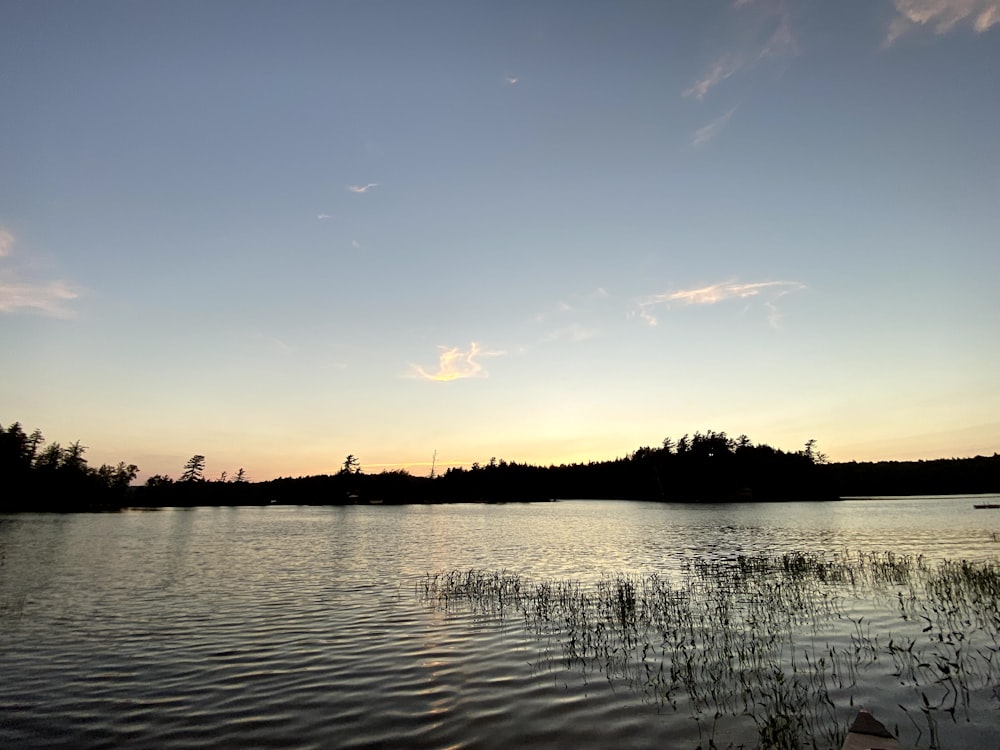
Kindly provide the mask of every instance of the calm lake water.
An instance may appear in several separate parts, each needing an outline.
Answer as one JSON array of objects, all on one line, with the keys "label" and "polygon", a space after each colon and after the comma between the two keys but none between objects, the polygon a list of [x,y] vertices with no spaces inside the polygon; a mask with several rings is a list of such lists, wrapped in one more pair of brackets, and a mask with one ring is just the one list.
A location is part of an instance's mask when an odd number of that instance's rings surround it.
[{"label": "calm lake water", "polygon": [[[927,560],[995,560],[1000,552],[1000,510],[972,510],[977,497],[855,500],[825,503],[685,505],[614,501],[568,501],[540,504],[165,509],[104,514],[0,515],[0,747],[26,747],[414,747],[418,748],[619,747],[758,747],[760,715],[718,719],[686,697],[672,705],[643,679],[592,661],[568,659],[558,622],[539,630],[523,613],[492,612],[426,597],[421,583],[428,573],[458,569],[508,570],[527,582],[576,580],[586,589],[620,572],[680,582],[694,560],[732,564],[739,558],[809,552],[823,558],[846,552],[922,555]],[[949,689],[925,674],[914,684],[899,674],[899,643],[935,648],[919,617],[902,618],[892,587],[870,598],[838,593],[838,613],[828,621],[757,636],[787,645],[790,678],[825,652],[858,650],[875,656],[845,681],[843,664],[829,692],[836,721],[845,724],[862,703],[911,744],[1000,748],[1000,687],[989,667],[966,668],[969,693],[951,714]],[[1000,661],[997,643],[970,622],[960,644]]]}]

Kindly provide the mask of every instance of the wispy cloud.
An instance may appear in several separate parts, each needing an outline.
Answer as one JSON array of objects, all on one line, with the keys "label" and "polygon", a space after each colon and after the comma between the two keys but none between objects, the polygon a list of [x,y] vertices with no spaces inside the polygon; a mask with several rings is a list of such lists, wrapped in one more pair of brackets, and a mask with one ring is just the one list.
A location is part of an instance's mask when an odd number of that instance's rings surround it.
[{"label": "wispy cloud", "polygon": [[512,76],[507,76],[505,79],[505,83],[510,86],[516,85],[520,78]]},{"label": "wispy cloud", "polygon": [[731,56],[726,56],[712,64],[708,70],[693,84],[682,93],[684,97],[693,97],[699,100],[703,99],[711,89],[727,79],[743,67],[744,63],[741,59]]},{"label": "wispy cloud", "polygon": [[691,139],[691,145],[696,147],[704,145],[716,137],[725,127],[737,108],[734,107],[719,117],[713,120],[704,126],[696,130]]},{"label": "wispy cloud", "polygon": [[886,46],[890,45],[903,35],[917,27],[928,26],[932,28],[935,34],[945,34],[962,24],[969,24],[976,32],[981,33],[1000,23],[1000,0],[892,0],[897,14],[892,21],[885,42]]},{"label": "wispy cloud", "polygon": [[736,281],[727,281],[703,287],[662,293],[641,298],[636,301],[638,316],[649,325],[655,326],[659,322],[655,312],[660,308],[668,308],[675,304],[684,305],[710,305],[731,300],[737,300],[761,297],[769,312],[768,318],[775,325],[780,316],[774,304],[774,300],[792,291],[804,289],[806,285],[796,281],[774,281],[747,283],[740,283]]},{"label": "wispy cloud", "polygon": [[79,294],[68,284],[62,281],[55,281],[43,283],[34,283],[20,282],[0,277],[0,313],[12,313],[22,311],[34,312],[61,318],[71,317],[73,313],[65,304],[77,298]]},{"label": "wispy cloud", "polygon": [[465,351],[458,348],[440,347],[438,368],[436,372],[429,372],[419,365],[414,365],[412,369],[416,376],[430,381],[445,382],[468,378],[486,378],[488,374],[479,360],[483,358],[501,356],[507,352],[501,351],[484,351],[477,342],[472,342],[469,349]]},{"label": "wispy cloud", "polygon": [[321,213],[317,215],[317,220],[323,221],[331,218],[331,214]]},{"label": "wispy cloud", "polygon": [[729,43],[733,49],[718,57],[693,84],[683,91],[683,96],[702,100],[714,88],[745,69],[751,68],[770,58],[793,57],[798,54],[798,46],[787,7],[781,0],[738,0],[732,4],[732,9],[740,13],[736,34],[729,35],[737,38]]},{"label": "wispy cloud", "polygon": [[774,328],[779,328],[783,315],[780,309],[772,301],[768,301],[763,304],[766,310],[769,323]]},{"label": "wispy cloud", "polygon": [[542,323],[553,318],[565,318],[571,315],[591,315],[593,310],[611,297],[604,287],[598,287],[589,292],[574,294],[568,299],[560,299],[549,305],[543,310],[531,316],[534,323]]},{"label": "wispy cloud", "polygon": [[0,227],[0,257],[8,256],[14,243],[14,237],[10,232]]},{"label": "wispy cloud", "polygon": [[296,351],[296,347],[288,343],[284,340],[270,333],[263,331],[251,331],[250,335],[255,341],[264,342],[269,346],[274,347],[284,352],[288,353]]},{"label": "wispy cloud", "polygon": [[351,241],[351,244],[354,249],[360,249],[362,246],[360,242],[355,239]]},{"label": "wispy cloud", "polygon": [[[0,313],[32,312],[62,318],[72,317],[73,312],[68,306],[69,302],[79,297],[78,292],[67,282],[59,280],[44,282],[23,281],[14,270],[0,269]],[[11,256],[15,240],[12,233],[0,226],[0,257],[6,258]]]},{"label": "wispy cloud", "polygon": [[365,185],[348,185],[347,190],[353,193],[357,193],[362,194],[367,192],[371,189],[380,185],[377,183],[369,183]]},{"label": "wispy cloud", "polygon": [[572,314],[575,310],[574,306],[564,300],[559,300],[531,316],[534,323],[542,323],[553,317],[562,317],[568,314]]},{"label": "wispy cloud", "polygon": [[597,287],[588,292],[571,295],[570,300],[558,300],[532,317],[532,324],[545,325],[547,330],[539,332],[538,344],[546,344],[558,341],[581,342],[600,336],[607,319],[607,302],[611,296],[605,288]]},{"label": "wispy cloud", "polygon": [[585,327],[577,323],[552,331],[541,340],[544,342],[550,342],[560,340],[564,340],[576,343],[591,339],[599,335],[599,329]]},{"label": "wispy cloud", "polygon": [[754,62],[761,61],[769,58],[794,57],[799,54],[799,46],[792,26],[791,17],[782,3],[776,12],[772,14],[772,18],[776,19],[774,29],[762,47]]}]

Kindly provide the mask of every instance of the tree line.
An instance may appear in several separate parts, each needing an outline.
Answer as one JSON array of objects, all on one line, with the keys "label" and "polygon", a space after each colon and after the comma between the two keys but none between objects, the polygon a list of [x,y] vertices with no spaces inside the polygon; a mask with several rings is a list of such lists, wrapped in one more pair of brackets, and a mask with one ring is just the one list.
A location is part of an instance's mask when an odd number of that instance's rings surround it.
[{"label": "tree line", "polygon": [[120,508],[129,503],[130,486],[138,472],[138,466],[121,462],[114,466],[105,464],[95,468],[90,466],[84,455],[87,448],[76,441],[64,447],[56,441],[46,445],[42,433],[37,428],[28,435],[18,421],[5,428],[0,424],[0,485],[3,489],[0,511],[34,510],[65,511],[86,508]]},{"label": "tree line", "polygon": [[607,461],[542,466],[492,459],[427,477],[415,476],[404,470],[365,473],[356,455],[348,455],[338,471],[327,474],[252,482],[242,468],[231,475],[224,471],[215,479],[205,477],[206,456],[196,453],[182,466],[178,478],[154,474],[141,486],[130,486],[139,469],[133,464],[89,466],[79,441],[64,448],[57,442],[46,446],[39,430],[26,434],[18,422],[5,429],[0,425],[0,482],[5,489],[0,510],[69,510],[136,507],[219,505],[480,502],[535,501],[575,498],[635,499],[676,502],[713,502],[835,499],[852,495],[962,494],[1000,492],[1000,456],[908,462],[866,462],[830,463],[812,439],[800,450],[786,451],[751,441],[745,434],[733,439],[724,432],[707,431],[640,448],[623,457]]}]

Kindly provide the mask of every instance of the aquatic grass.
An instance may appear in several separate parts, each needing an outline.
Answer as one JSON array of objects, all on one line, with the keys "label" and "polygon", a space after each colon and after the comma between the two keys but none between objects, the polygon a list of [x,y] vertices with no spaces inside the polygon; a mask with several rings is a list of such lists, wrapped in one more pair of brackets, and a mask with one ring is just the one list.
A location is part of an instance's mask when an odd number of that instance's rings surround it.
[{"label": "aquatic grass", "polygon": [[[550,665],[578,670],[585,678],[598,672],[613,684],[625,683],[662,708],[688,712],[711,748],[728,720],[750,719],[761,748],[837,747],[848,723],[857,687],[880,661],[888,664],[892,677],[913,695],[910,704],[898,706],[914,725],[919,743],[940,748],[940,719],[969,721],[985,695],[993,708],[1000,708],[1000,571],[997,563],[957,561],[931,564],[922,558],[882,553],[846,553],[829,556],[795,553],[776,556],[739,556],[729,560],[689,559],[675,580],[661,575],[609,574],[590,584],[572,581],[530,581],[508,571],[456,571],[426,575],[417,587],[424,602],[446,610],[461,608],[499,619],[517,615],[535,635],[557,644],[558,657],[546,649]],[[879,610],[897,614],[900,625],[897,633],[881,632],[852,609],[859,600],[874,603]]]}]

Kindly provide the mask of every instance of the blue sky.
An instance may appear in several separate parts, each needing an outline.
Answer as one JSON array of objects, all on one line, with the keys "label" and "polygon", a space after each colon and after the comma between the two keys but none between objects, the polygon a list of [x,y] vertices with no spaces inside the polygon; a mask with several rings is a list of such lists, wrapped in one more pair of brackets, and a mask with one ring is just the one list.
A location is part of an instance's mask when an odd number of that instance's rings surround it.
[{"label": "blue sky", "polygon": [[812,437],[833,460],[912,459],[991,454],[1000,448],[1000,137],[1000,0],[649,2],[33,2],[4,2],[0,39],[0,420],[41,428],[49,440],[82,440],[92,463],[126,460],[151,473],[178,474],[189,455],[205,454],[210,475],[243,467],[253,479],[332,472],[353,452],[367,471],[401,467],[425,474],[435,450],[439,468],[498,458],[542,464],[607,459],[687,433],[714,428],[794,451]]}]

